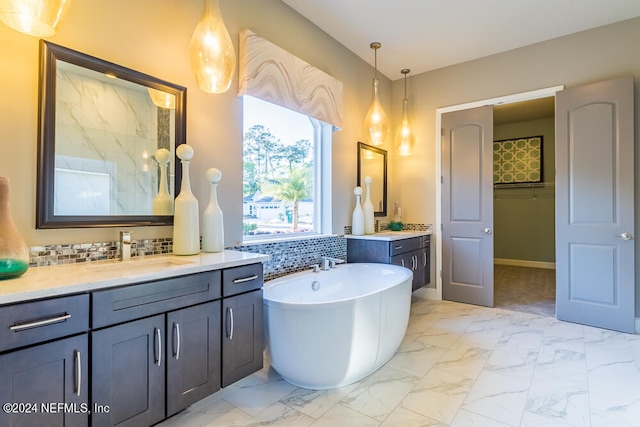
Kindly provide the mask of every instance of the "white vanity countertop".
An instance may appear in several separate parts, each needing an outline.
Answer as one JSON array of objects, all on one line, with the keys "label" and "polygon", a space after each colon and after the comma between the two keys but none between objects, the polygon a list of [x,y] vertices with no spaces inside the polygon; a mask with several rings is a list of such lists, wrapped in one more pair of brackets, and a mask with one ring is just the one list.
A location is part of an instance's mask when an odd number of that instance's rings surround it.
[{"label": "white vanity countertop", "polygon": [[226,250],[218,253],[205,253],[189,256],[162,255],[138,257],[134,257],[129,261],[108,261],[90,262],[31,268],[23,275],[14,279],[0,280],[0,304],[5,304],[50,297],[142,282],[250,264],[269,260],[268,255]]},{"label": "white vanity countertop", "polygon": [[353,239],[378,240],[387,241],[392,241],[416,237],[426,236],[433,234],[429,231],[386,231],[378,233],[363,235],[345,235],[346,238]]}]

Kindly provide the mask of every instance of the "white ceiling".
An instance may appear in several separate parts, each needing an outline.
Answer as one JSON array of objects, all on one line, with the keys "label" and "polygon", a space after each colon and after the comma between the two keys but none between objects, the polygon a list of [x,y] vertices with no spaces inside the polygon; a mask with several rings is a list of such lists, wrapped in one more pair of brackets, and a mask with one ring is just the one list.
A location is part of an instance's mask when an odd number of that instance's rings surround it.
[{"label": "white ceiling", "polygon": [[377,52],[378,71],[394,81],[403,77],[399,70],[410,67],[412,75],[494,54],[569,34],[640,16],[640,0],[282,0],[357,55],[373,66],[375,53],[370,47],[370,43],[376,41],[383,45]]}]

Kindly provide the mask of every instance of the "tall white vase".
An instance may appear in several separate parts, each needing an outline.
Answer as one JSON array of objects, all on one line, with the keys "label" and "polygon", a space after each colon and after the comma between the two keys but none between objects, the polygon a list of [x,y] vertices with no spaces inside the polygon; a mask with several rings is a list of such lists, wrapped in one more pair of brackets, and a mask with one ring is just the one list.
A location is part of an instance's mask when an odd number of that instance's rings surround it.
[{"label": "tall white vase", "polygon": [[210,192],[210,198],[209,203],[204,212],[203,217],[203,229],[202,244],[204,252],[220,252],[224,250],[224,240],[223,213],[218,203],[217,194],[217,186],[222,176],[221,171],[216,168],[209,168],[206,173],[207,180],[211,183]]},{"label": "tall white vase", "polygon": [[366,187],[366,193],[365,200],[362,206],[364,213],[364,234],[371,234],[375,233],[374,208],[372,203],[370,199],[370,187],[372,180],[371,176],[366,176],[364,180]]},{"label": "tall white vase", "polygon": [[161,148],[156,151],[155,158],[159,165],[160,169],[160,179],[158,193],[153,200],[152,205],[152,211],[153,215],[173,215],[173,206],[174,200],[168,190],[167,171],[167,163],[169,162],[171,154],[168,149]]},{"label": "tall white vase", "polygon": [[181,159],[182,171],[182,177],[181,190],[175,201],[175,207],[173,233],[173,253],[177,255],[191,255],[200,253],[199,228],[198,201],[191,191],[189,172],[189,165],[190,161],[193,156],[193,151],[192,147],[186,144],[180,144],[176,151],[177,156]]},{"label": "tall white vase", "polygon": [[364,235],[364,213],[361,204],[362,187],[355,187],[354,192],[356,199],[356,204],[352,216],[352,235]]}]

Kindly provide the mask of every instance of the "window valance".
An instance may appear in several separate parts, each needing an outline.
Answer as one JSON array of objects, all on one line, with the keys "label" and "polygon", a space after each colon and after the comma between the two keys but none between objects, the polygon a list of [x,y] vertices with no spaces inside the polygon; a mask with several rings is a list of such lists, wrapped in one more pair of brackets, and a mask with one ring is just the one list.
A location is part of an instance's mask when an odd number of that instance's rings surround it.
[{"label": "window valance", "polygon": [[249,95],[301,113],[330,124],[337,128],[341,128],[343,120],[343,87],[342,82],[311,65],[249,30],[245,30],[240,33],[239,50],[239,95]]}]

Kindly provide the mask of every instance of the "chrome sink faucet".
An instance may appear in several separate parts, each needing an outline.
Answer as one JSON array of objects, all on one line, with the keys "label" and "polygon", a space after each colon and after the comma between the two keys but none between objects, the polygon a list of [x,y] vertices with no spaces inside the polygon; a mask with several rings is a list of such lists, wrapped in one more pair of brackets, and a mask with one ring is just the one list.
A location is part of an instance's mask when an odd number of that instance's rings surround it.
[{"label": "chrome sink faucet", "polygon": [[130,260],[131,256],[131,232],[120,231],[120,260],[123,261]]}]

